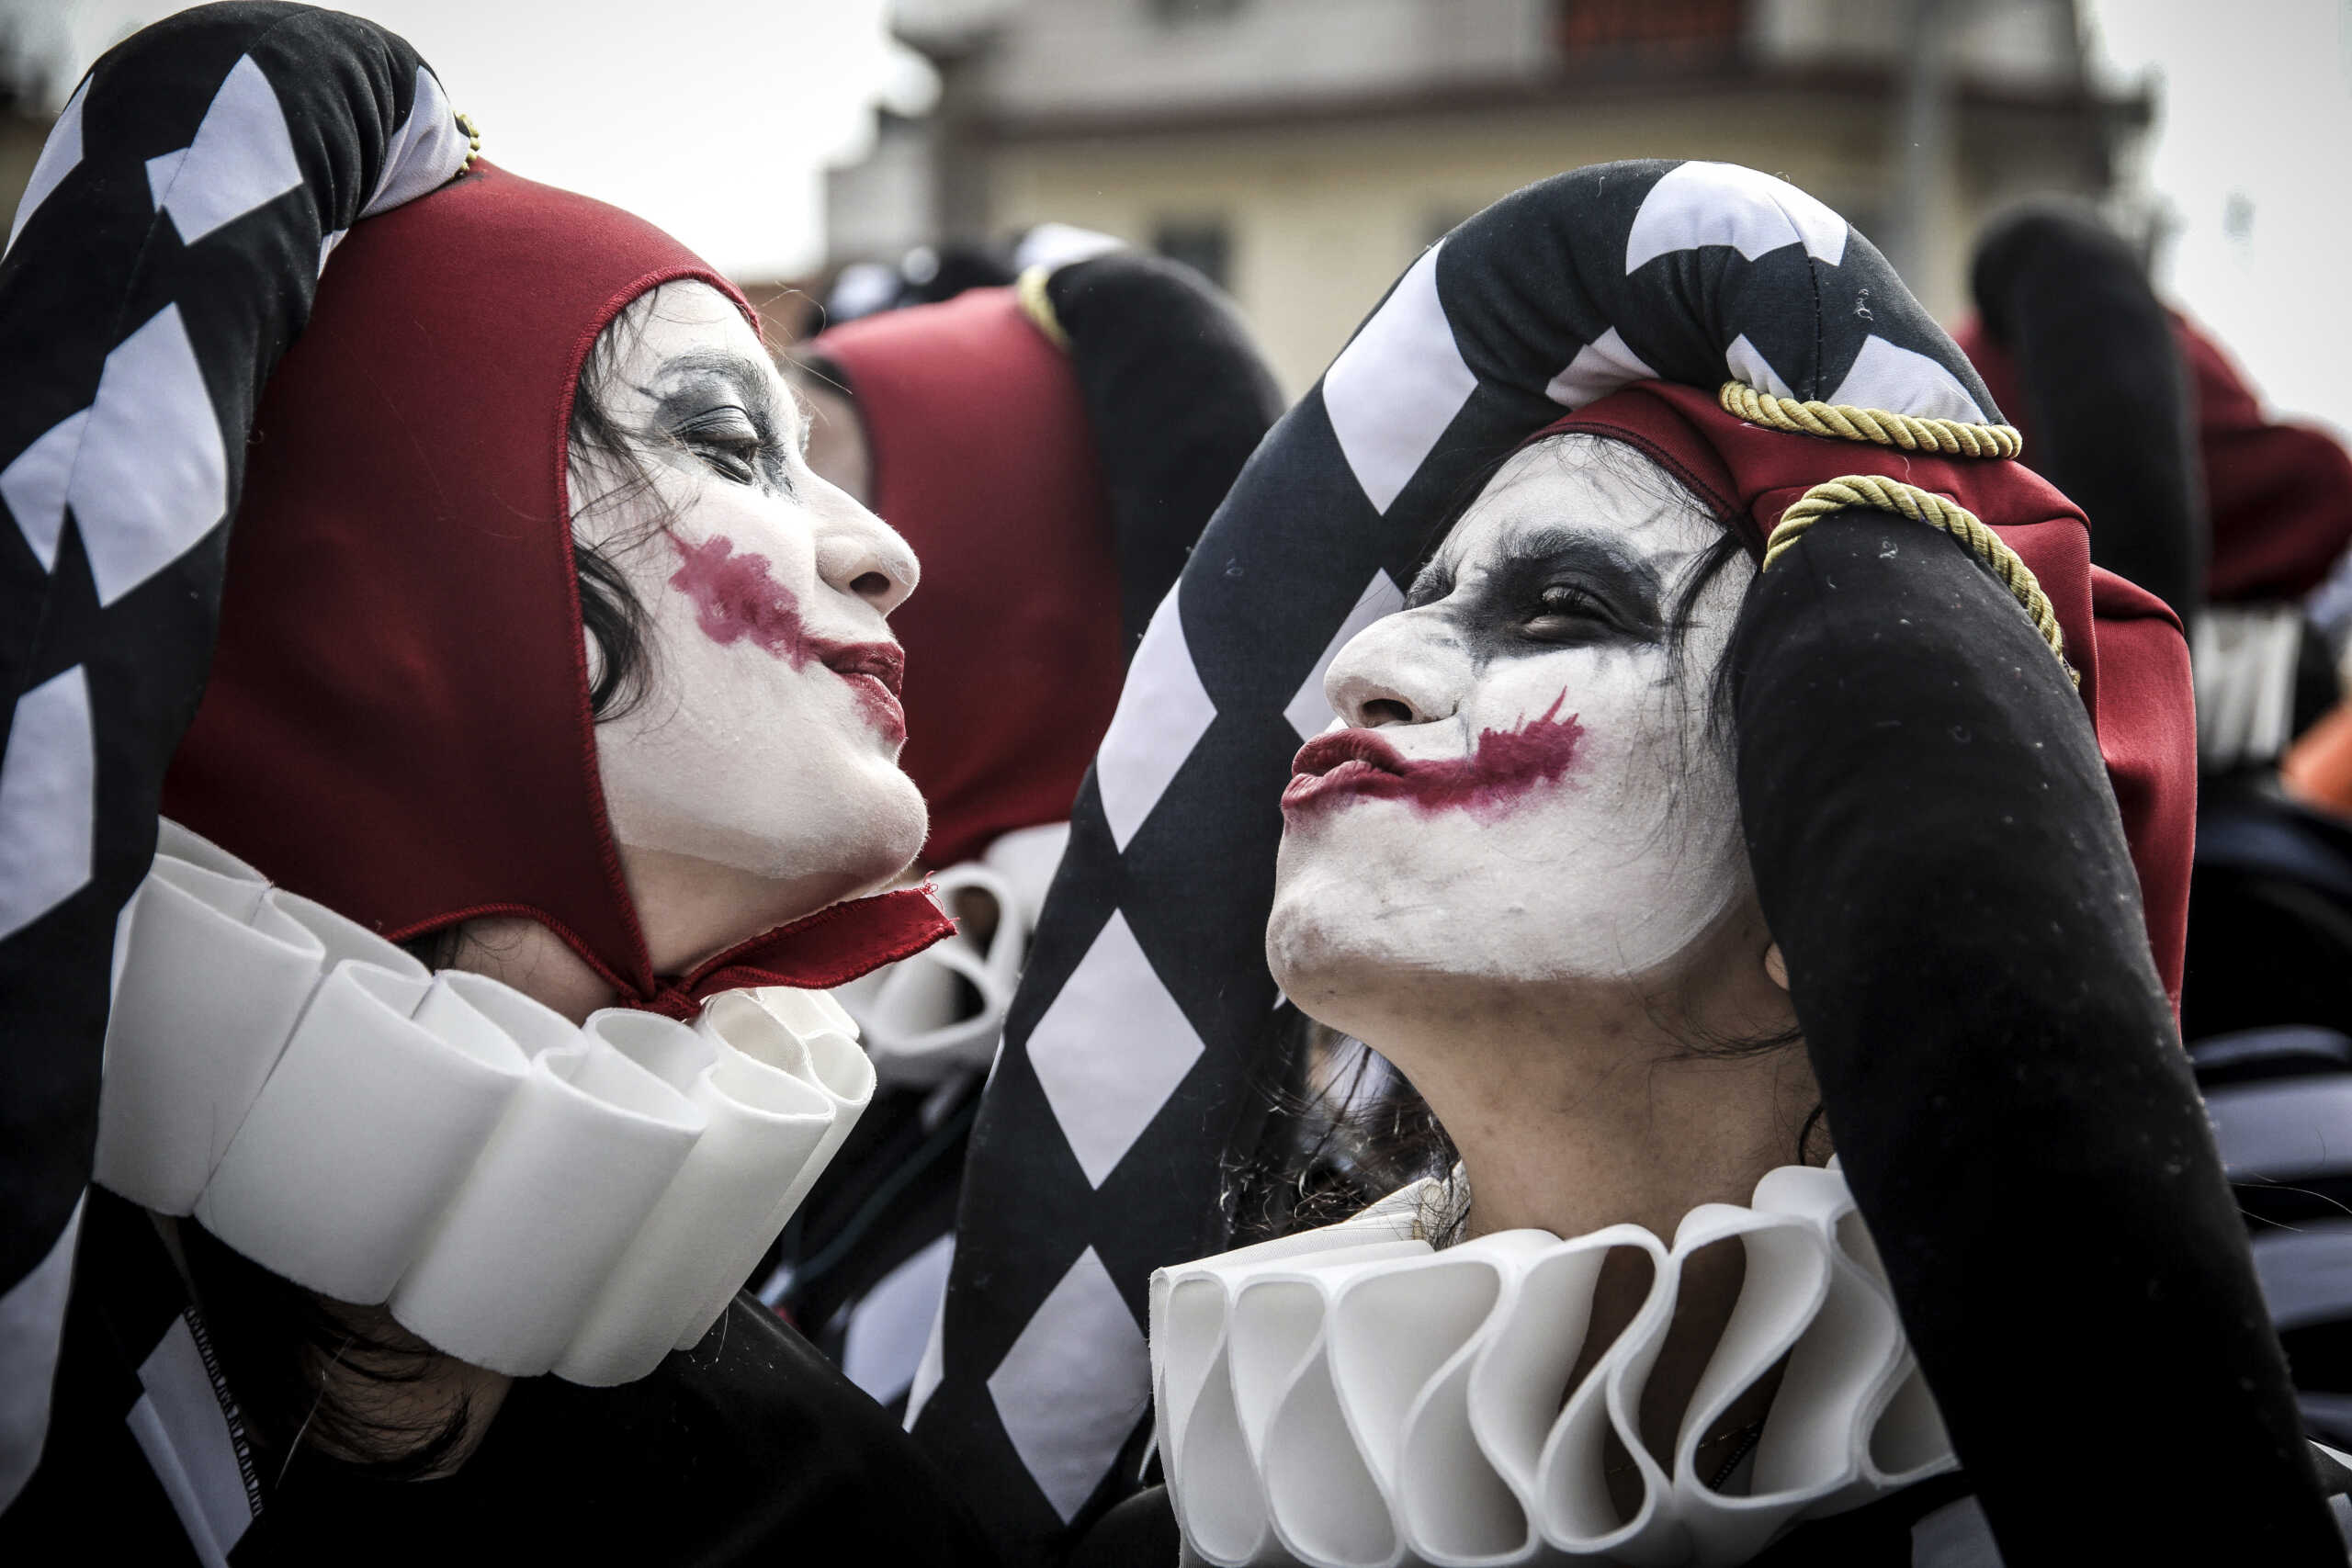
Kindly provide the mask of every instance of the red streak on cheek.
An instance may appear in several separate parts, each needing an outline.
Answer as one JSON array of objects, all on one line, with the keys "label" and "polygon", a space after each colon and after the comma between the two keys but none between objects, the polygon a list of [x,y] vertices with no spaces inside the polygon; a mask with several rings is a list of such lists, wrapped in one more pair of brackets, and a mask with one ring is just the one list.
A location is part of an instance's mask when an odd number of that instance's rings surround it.
[{"label": "red streak on cheek", "polygon": [[673,536],[670,538],[683,563],[669,581],[695,603],[698,627],[714,642],[727,646],[745,638],[798,670],[822,651],[805,628],[795,594],[773,576],[767,558],[754,553],[735,554],[732,541],[719,535],[697,545]]}]

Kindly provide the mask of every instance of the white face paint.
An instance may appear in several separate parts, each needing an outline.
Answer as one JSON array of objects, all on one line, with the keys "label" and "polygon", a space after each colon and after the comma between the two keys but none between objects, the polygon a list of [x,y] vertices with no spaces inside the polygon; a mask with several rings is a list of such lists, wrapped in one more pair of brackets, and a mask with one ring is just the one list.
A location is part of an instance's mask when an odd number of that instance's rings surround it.
[{"label": "white face paint", "polygon": [[631,306],[607,333],[618,334],[602,406],[654,480],[633,493],[592,457],[573,456],[574,536],[605,552],[646,610],[651,680],[635,709],[597,728],[598,761],[614,832],[625,851],[649,852],[807,888],[811,908],[888,882],[914,857],[926,833],[925,807],[897,762],[905,726],[896,697],[900,654],[884,619],[914,588],[918,568],[908,545],[867,511],[810,471],[803,456],[806,418],[741,312],[707,284],[668,284]]},{"label": "white face paint", "polygon": [[1344,1030],[1363,1027],[1340,998],[1366,985],[1408,984],[1415,974],[1551,984],[1666,976],[1750,890],[1727,747],[1711,727],[1711,688],[1753,570],[1743,553],[1691,592],[1703,556],[1725,537],[1721,525],[1646,457],[1593,437],[1569,435],[1517,453],[1471,506],[1413,587],[1406,609],[1370,626],[1341,649],[1326,680],[1340,724],[1306,746],[1289,790],[1268,949],[1274,975],[1308,1012]]}]

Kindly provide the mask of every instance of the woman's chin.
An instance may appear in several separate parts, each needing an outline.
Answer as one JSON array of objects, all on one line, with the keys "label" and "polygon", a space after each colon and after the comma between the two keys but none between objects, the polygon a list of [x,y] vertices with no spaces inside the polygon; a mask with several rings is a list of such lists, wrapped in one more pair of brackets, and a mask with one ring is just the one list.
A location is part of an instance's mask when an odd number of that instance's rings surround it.
[{"label": "woman's chin", "polygon": [[886,765],[860,781],[860,788],[830,804],[825,830],[817,843],[802,842],[803,864],[818,857],[841,890],[833,901],[869,895],[900,883],[920,855],[929,831],[927,808],[914,783],[895,767]]}]

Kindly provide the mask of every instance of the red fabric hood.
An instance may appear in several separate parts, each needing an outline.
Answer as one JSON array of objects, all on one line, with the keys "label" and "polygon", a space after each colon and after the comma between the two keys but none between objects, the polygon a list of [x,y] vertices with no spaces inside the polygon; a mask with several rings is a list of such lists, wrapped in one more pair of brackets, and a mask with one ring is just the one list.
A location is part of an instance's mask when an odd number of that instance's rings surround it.
[{"label": "red fabric hood", "polygon": [[928,944],[948,928],[919,892],[854,901],[735,950],[677,983],[656,977],[621,873],[599,781],[571,541],[566,433],[581,364],[599,333],[630,299],[670,279],[699,278],[743,303],[735,288],[668,236],[618,209],[485,166],[439,191],[353,229],[323,276],[310,324],[266,386],[255,421],[246,486],[230,537],[220,635],[205,699],[165,780],[164,810],[289,886],[399,941],[493,912],[531,917],[558,933],[635,1004],[680,1014],[723,984],[831,985]]},{"label": "red fabric hood", "polygon": [[[2177,313],[2171,313],[2174,334],[2197,398],[2196,426],[2211,531],[2206,598],[2217,604],[2299,599],[2319,584],[2352,542],[2352,458],[2331,434],[2313,427],[2267,419],[2257,397],[2220,346]],[[2030,463],[2034,448],[2013,356],[1972,319],[1954,335],[2001,407],[2027,436],[2024,458]]]},{"label": "red fabric hood", "polygon": [[2054,606],[2086,708],[2092,717],[2141,883],[2150,942],[2163,984],[2178,1006],[2195,812],[2196,748],[2188,649],[2177,618],[2155,596],[2089,563],[2087,525],[2079,512],[2045,480],[2015,461],[1926,457],[1888,447],[1795,434],[1747,423],[1723,411],[1711,392],[1650,381],[1613,393],[1538,434],[1586,431],[1632,444],[1678,476],[1757,552],[1784,510],[1815,485],[1846,474],[1876,474],[1942,495],[1967,508],[1999,534],[2030,567]]},{"label": "red fabric hood", "polygon": [[924,586],[891,619],[909,657],[902,696],[909,728],[901,761],[932,810],[926,863],[940,867],[975,857],[1005,830],[1065,819],[1113,714],[1124,679],[1119,582],[1108,500],[1076,379],[1067,356],[1027,319],[1011,288],[983,288],[944,302],[867,318],[820,334],[808,349],[841,369],[854,397],[873,457],[874,509],[911,545],[924,567]]}]

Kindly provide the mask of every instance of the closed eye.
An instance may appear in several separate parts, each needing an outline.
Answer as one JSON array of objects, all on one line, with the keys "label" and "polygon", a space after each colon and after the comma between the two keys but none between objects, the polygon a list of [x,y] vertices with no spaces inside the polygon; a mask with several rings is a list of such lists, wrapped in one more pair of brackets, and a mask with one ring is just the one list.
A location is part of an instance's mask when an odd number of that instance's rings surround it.
[{"label": "closed eye", "polygon": [[758,478],[759,460],[767,444],[744,410],[730,406],[704,411],[680,423],[673,431],[678,441],[724,477],[737,483],[751,484]]},{"label": "closed eye", "polygon": [[1623,629],[1621,620],[1603,598],[1577,584],[1555,582],[1541,588],[1521,626],[1524,635],[1544,641],[1577,641]]}]

